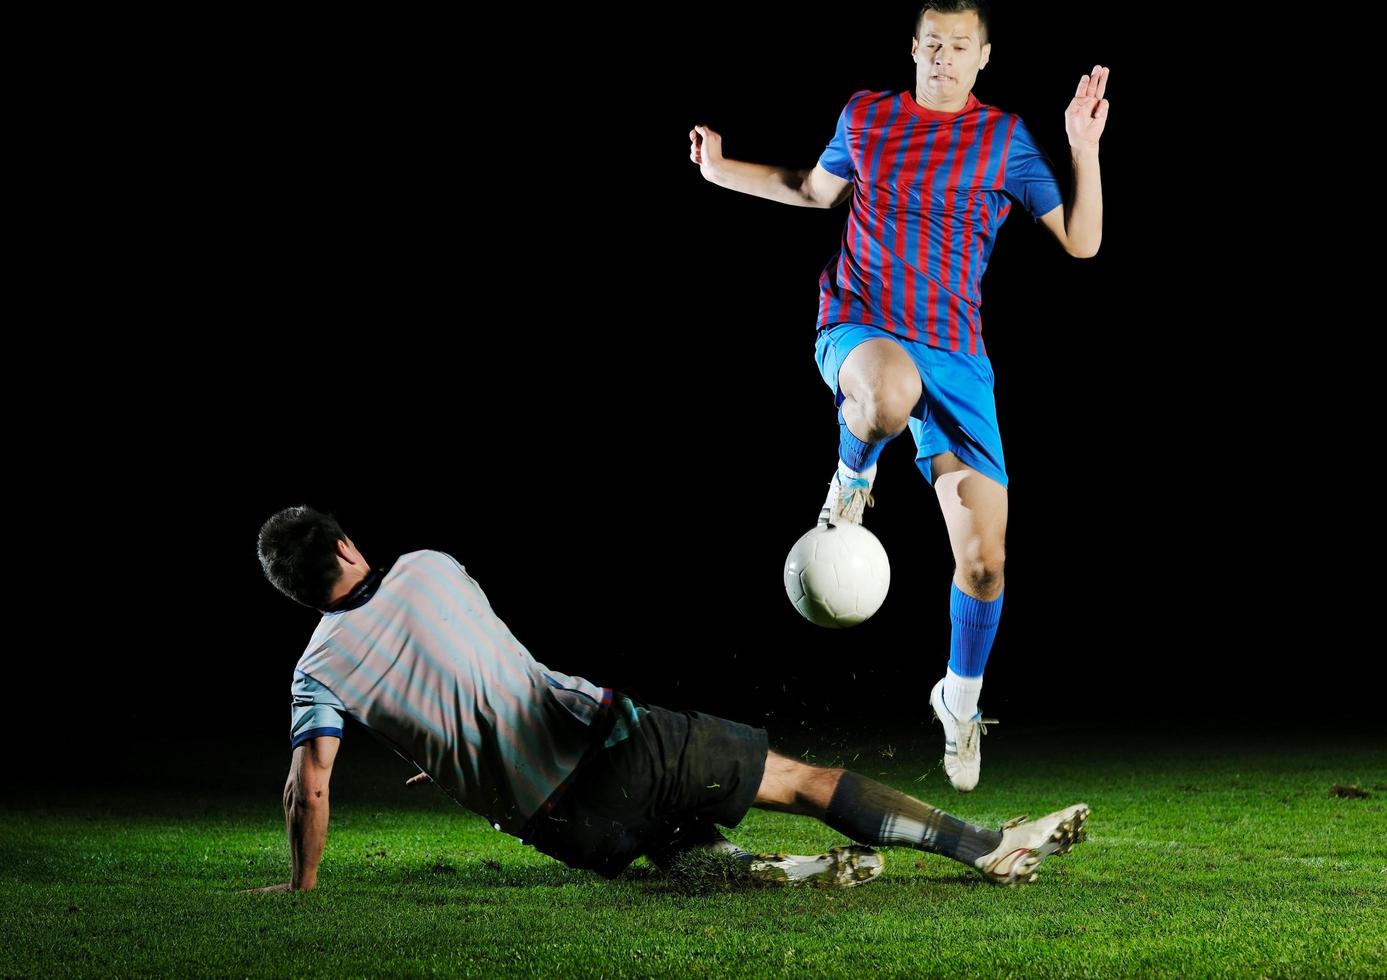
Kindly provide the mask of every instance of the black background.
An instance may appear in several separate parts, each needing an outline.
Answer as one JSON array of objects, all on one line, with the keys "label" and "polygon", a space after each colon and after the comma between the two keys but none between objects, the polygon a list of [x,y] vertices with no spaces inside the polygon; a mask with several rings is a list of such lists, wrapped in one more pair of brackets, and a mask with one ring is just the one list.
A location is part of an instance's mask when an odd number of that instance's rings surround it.
[{"label": "black background", "polygon": [[[739,11],[735,24],[706,13],[510,12],[488,22],[233,23],[209,50],[191,46],[165,66],[131,70],[138,107],[105,150],[144,194],[113,199],[92,245],[113,255],[110,302],[128,326],[101,331],[74,445],[29,482],[62,531],[47,534],[57,608],[31,667],[54,694],[112,733],[287,731],[289,673],[318,617],[268,586],[252,548],[261,521],[296,502],[333,512],[372,561],[423,547],[449,551],[467,566],[513,631],[541,663],[678,708],[695,707],[778,728],[838,731],[856,724],[928,721],[927,693],[948,662],[951,553],[935,495],[916,468],[908,432],[886,448],[867,521],[892,556],[892,591],[874,619],[848,632],[817,629],[792,611],[780,577],[787,549],[815,520],[836,461],[836,413],[812,358],[818,274],[834,251],[847,212],[791,208],[711,186],[688,158],[688,129],[701,122],[721,132],[728,157],[800,168],[814,163],[852,91],[913,85],[909,4],[859,12]],[[1111,115],[1102,142],[1104,241],[1096,259],[1073,260],[1018,206],[1002,228],[983,282],[983,320],[1011,483],[1005,603],[981,704],[1005,720],[1264,718],[1370,710],[1381,661],[1356,635],[1361,578],[1341,572],[1365,511],[1334,479],[1348,461],[1305,432],[1289,375],[1332,367],[1343,351],[1314,337],[1338,327],[1290,312],[1306,279],[1286,280],[1275,240],[1287,216],[1265,174],[1244,163],[1262,84],[1254,68],[1194,56],[1193,34],[1116,25],[1084,8],[1022,5],[995,14],[992,59],[974,90],[982,101],[1022,115],[1069,185],[1063,113],[1083,73],[1107,64]]]}]

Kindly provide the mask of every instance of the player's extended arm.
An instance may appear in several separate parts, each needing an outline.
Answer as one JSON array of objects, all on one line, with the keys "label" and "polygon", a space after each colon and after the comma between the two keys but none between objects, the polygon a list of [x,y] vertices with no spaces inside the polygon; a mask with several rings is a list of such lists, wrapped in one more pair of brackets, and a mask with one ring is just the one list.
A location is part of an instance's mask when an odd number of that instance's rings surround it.
[{"label": "player's extended arm", "polygon": [[292,879],[289,884],[290,890],[310,890],[316,887],[317,873],[326,838],[329,819],[329,782],[340,740],[337,736],[321,736],[304,741],[294,749],[289,775],[284,790],[284,807],[292,860]]},{"label": "player's extended arm", "polygon": [[705,126],[699,125],[690,130],[690,159],[698,165],[705,179],[722,187],[779,202],[801,207],[832,208],[846,199],[852,194],[852,182],[829,173],[817,164],[811,169],[797,170],[728,159],[722,156],[721,135]]},{"label": "player's extended arm", "polygon": [[1103,97],[1110,69],[1096,64],[1093,73],[1082,76],[1075,95],[1066,111],[1065,120],[1074,174],[1074,198],[1065,217],[1057,208],[1041,220],[1072,256],[1086,258],[1094,256],[1099,249],[1102,235],[1102,198],[1099,159],[1099,143],[1108,115],[1109,101]]},{"label": "player's extended arm", "polygon": [[320,736],[309,739],[295,747],[283,798],[292,862],[292,879],[288,882],[258,888],[244,889],[242,893],[262,893],[315,889],[318,868],[325,843],[329,818],[328,790],[331,771],[341,739],[335,736]]}]

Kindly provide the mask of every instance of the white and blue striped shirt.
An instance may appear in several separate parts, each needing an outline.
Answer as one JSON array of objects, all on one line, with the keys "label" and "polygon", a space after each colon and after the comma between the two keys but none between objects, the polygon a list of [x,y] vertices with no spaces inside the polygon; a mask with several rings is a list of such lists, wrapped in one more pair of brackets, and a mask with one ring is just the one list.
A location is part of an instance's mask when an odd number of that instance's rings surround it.
[{"label": "white and blue striped shirt", "polygon": [[[390,566],[372,571],[354,591],[325,612],[295,669],[292,684],[291,745],[322,735],[341,735],[344,716],[349,716],[384,739],[398,754],[424,771],[457,803],[481,814],[501,830],[515,834],[538,809],[551,807],[591,743],[613,705],[613,691],[538,664],[495,613],[480,586],[450,554],[423,549],[402,555]],[[639,719],[629,700],[618,698],[617,723],[607,745],[625,736]]]}]

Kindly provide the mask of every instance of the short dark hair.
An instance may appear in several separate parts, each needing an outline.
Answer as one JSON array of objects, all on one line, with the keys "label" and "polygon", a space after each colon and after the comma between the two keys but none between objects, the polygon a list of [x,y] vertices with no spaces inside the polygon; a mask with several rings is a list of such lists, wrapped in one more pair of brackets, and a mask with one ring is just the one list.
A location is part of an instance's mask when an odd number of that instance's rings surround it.
[{"label": "short dark hair", "polygon": [[260,563],[266,577],[275,588],[295,601],[315,609],[321,609],[329,604],[332,592],[343,574],[335,554],[337,542],[347,537],[333,515],[320,512],[306,505],[286,507],[266,520],[259,531],[257,551]]},{"label": "short dark hair", "polygon": [[950,14],[975,11],[980,22],[980,34],[979,43],[980,47],[989,42],[991,32],[989,11],[986,0],[928,0],[920,8],[915,18],[914,38],[918,39],[920,35],[920,27],[925,13],[932,12]]}]

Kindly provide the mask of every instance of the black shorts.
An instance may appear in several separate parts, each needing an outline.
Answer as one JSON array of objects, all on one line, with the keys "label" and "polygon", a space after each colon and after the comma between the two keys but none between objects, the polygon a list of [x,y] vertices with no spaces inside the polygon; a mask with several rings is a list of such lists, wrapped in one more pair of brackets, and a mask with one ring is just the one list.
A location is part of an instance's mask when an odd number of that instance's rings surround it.
[{"label": "black shorts", "polygon": [[573,867],[589,869],[611,879],[638,857],[651,852],[660,852],[711,833],[712,823],[734,828],[753,804],[763,776],[768,750],[767,730],[694,711],[673,711],[631,698],[647,710],[630,736],[595,755],[576,776],[551,812],[534,815],[519,834],[523,842]]}]

